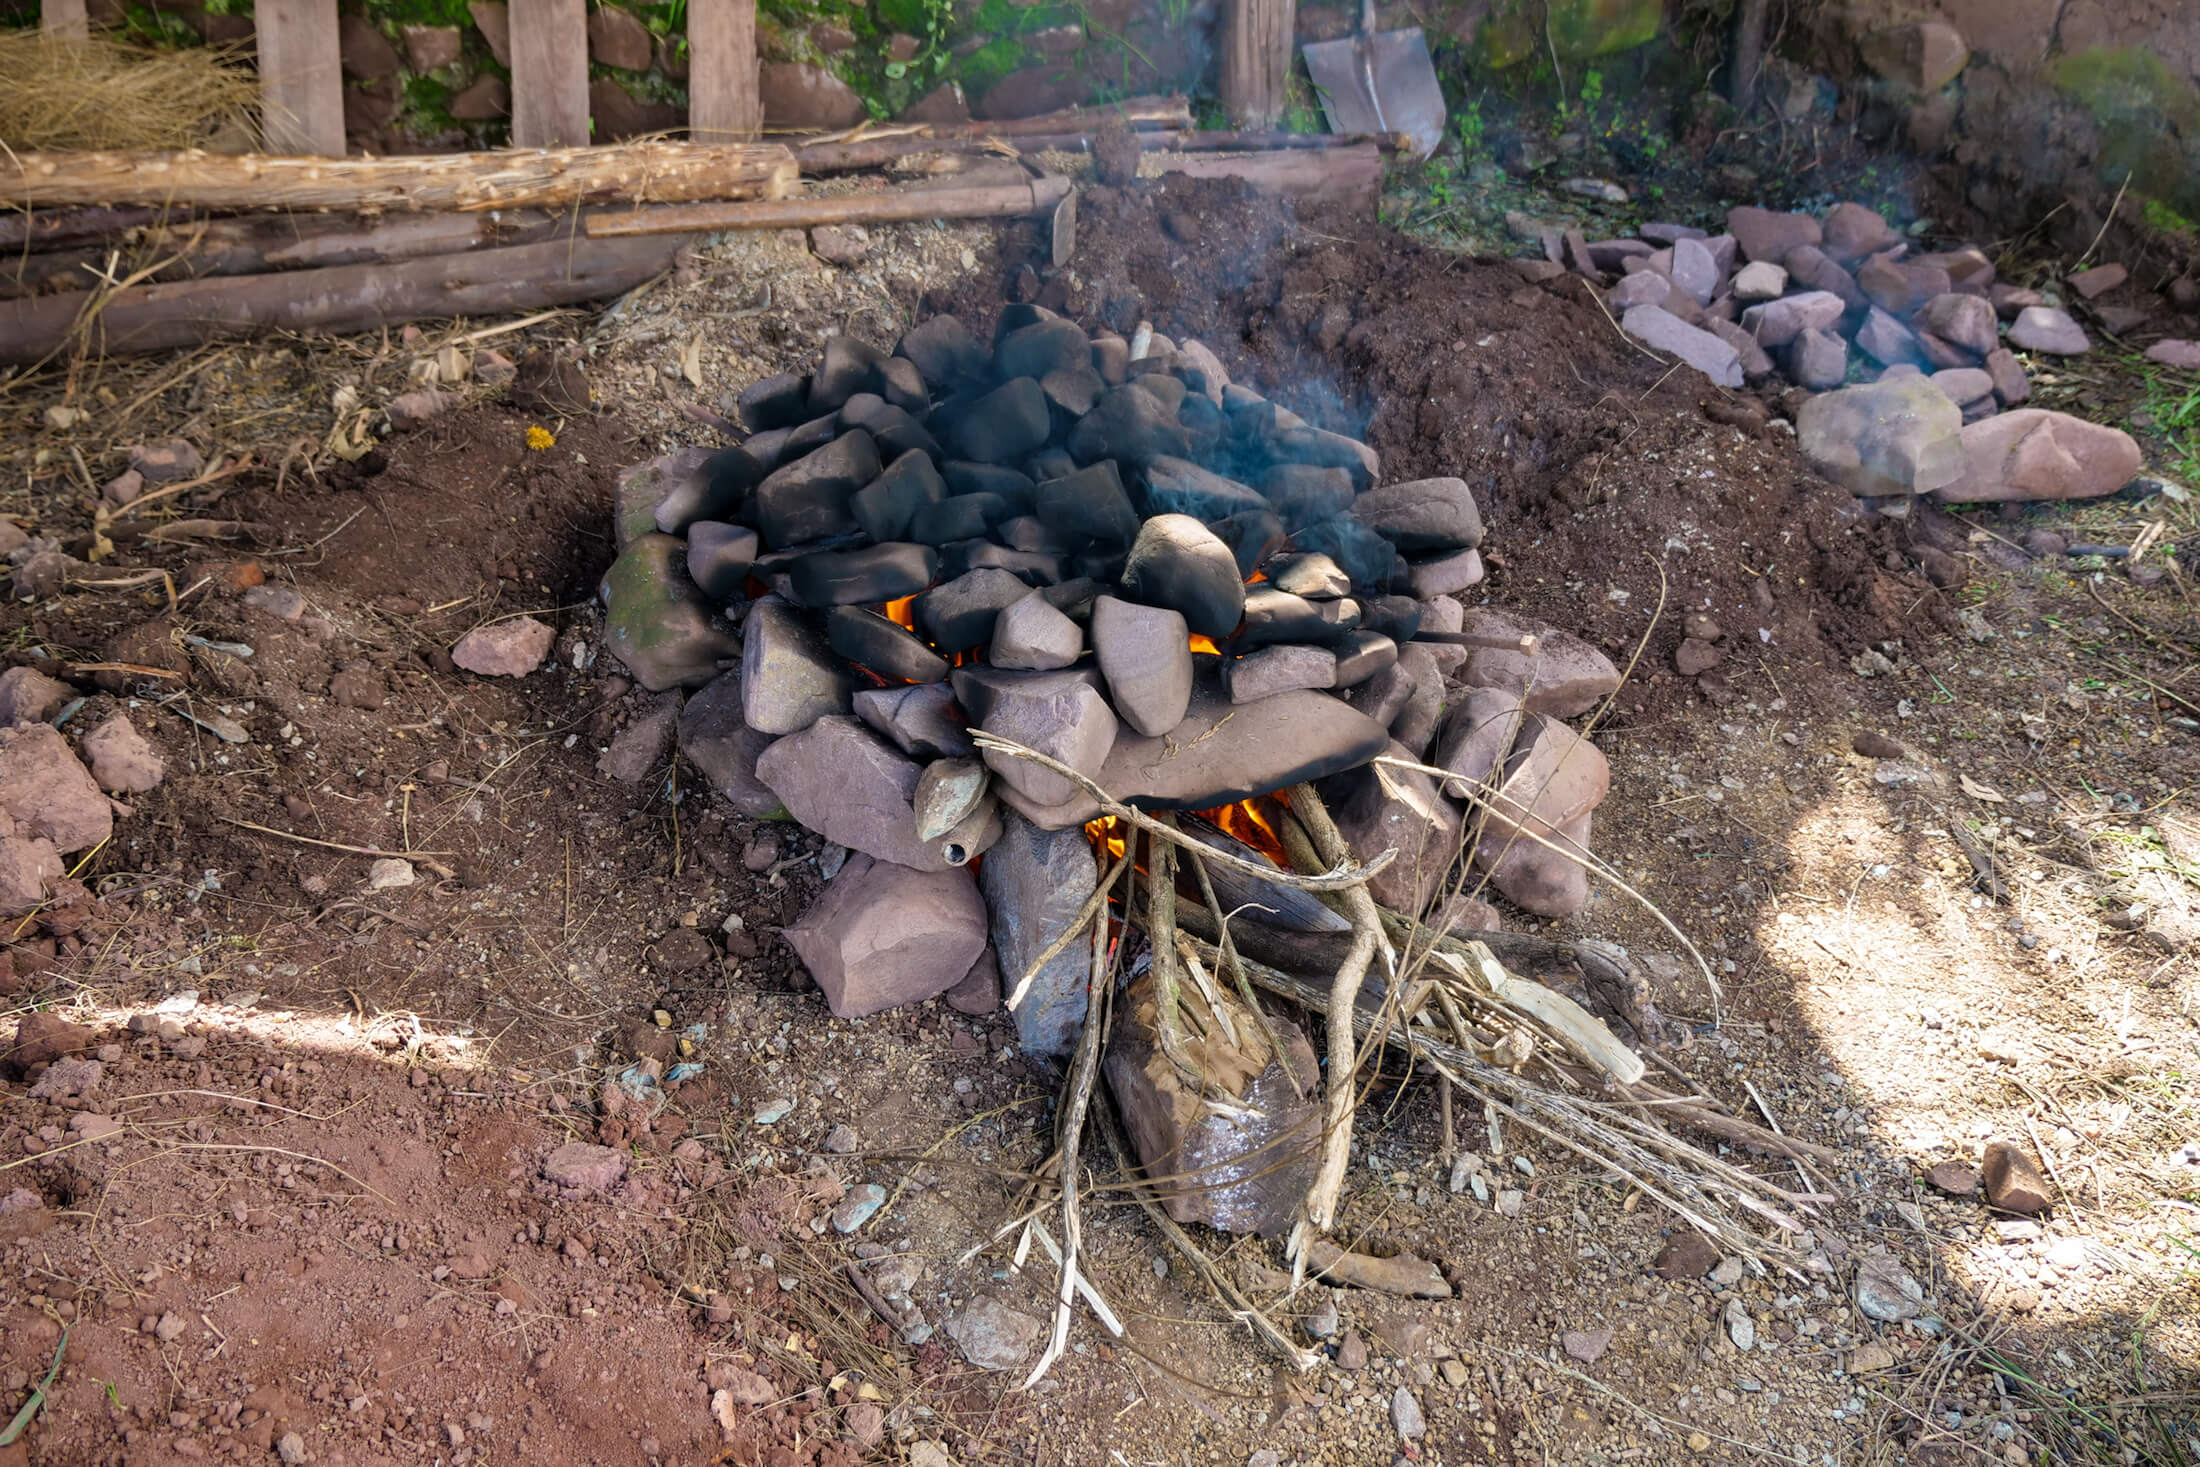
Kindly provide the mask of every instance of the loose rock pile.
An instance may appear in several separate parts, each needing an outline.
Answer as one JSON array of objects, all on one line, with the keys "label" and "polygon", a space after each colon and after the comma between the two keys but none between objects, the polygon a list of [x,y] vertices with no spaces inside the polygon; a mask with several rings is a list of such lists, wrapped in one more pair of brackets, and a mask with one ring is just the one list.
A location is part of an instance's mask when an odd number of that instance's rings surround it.
[{"label": "loose rock pile", "polygon": [[[1540,914],[1575,911],[1587,895],[1581,869],[1520,833],[1584,845],[1608,776],[1602,755],[1560,720],[1586,712],[1619,683],[1610,661],[1577,638],[1455,600],[1482,579],[1480,512],[1456,477],[1385,484],[1375,452],[1233,383],[1207,347],[1151,334],[1096,336],[1035,306],[1009,307],[989,348],[951,316],[920,324],[889,355],[848,336],[829,339],[816,372],[759,381],[739,399],[749,437],[738,448],[680,450],[621,476],[617,560],[604,580],[609,646],[648,690],[698,689],[677,717],[680,749],[745,814],[789,817],[854,852],[826,897],[786,933],[838,1014],[858,1015],[942,994],[987,1009],[999,1002],[992,966],[1020,978],[1093,891],[1092,793],[1059,772],[972,744],[974,726],[1045,753],[1117,797],[1151,809],[1203,810],[1316,779],[1358,853],[1402,852],[1374,889],[1393,908],[1423,911],[1451,868],[1474,785],[1498,791],[1474,861],[1505,896]],[[1028,1048],[1062,1053],[1082,1022],[1087,958],[1057,955],[1016,1017]],[[1371,768],[1384,751],[1451,770],[1453,781]],[[1447,670],[1474,690],[1447,709]],[[1469,645],[1414,640],[1423,633],[1467,633]]]},{"label": "loose rock pile", "polygon": [[22,665],[0,673],[0,917],[22,917],[45,906],[70,907],[90,899],[81,884],[67,878],[66,856],[100,845],[112,835],[116,808],[104,791],[134,795],[154,788],[165,775],[164,761],[120,712],[83,734],[76,749],[52,722],[81,701],[70,686]]}]

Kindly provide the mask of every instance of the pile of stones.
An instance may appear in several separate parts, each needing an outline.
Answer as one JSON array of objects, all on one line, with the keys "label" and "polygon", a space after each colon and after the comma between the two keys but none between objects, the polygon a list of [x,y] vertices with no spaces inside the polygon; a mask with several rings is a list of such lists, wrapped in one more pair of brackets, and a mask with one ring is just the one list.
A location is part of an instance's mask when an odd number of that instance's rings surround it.
[{"label": "pile of stones", "polygon": [[[609,647],[648,690],[696,689],[677,716],[681,751],[745,814],[789,817],[854,854],[788,936],[837,1013],[852,1016],[940,995],[981,1010],[999,1004],[997,968],[1019,978],[1093,891],[1092,792],[1057,769],[973,745],[977,728],[1041,752],[1114,796],[1153,810],[1206,810],[1314,779],[1361,857],[1399,850],[1376,895],[1398,910],[1427,911],[1458,853],[1471,784],[1501,788],[1474,861],[1509,899],[1542,914],[1577,910],[1587,893],[1579,867],[1517,832],[1583,844],[1608,780],[1603,756],[1564,724],[1617,688],[1612,663],[1579,639],[1456,600],[1482,579],[1482,521],[1470,487],[1456,477],[1385,483],[1377,453],[1231,382],[1211,350],[1150,332],[1096,335],[1034,306],[1009,306],[989,344],[947,315],[914,327],[889,354],[847,335],[829,338],[816,371],[758,381],[738,399],[747,438],[735,448],[682,450],[630,469],[619,480],[618,558],[604,579]],[[1085,956],[1057,956],[1016,1015],[1025,1045],[1041,1055],[1066,1051],[1084,1017]],[[1437,764],[1456,780],[1374,770],[1383,752]],[[1470,688],[1446,708],[1447,672]]]}]

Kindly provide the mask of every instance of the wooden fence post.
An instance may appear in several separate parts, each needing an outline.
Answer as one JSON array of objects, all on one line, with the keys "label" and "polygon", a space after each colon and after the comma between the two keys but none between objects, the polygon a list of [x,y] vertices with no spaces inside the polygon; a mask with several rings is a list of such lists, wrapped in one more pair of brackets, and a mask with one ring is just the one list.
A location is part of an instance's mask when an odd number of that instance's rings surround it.
[{"label": "wooden fence post", "polygon": [[266,147],[272,153],[341,156],[346,152],[337,6],[336,0],[259,0],[254,9]]},{"label": "wooden fence post", "polygon": [[41,13],[41,30],[47,35],[62,39],[89,40],[89,27],[86,0],[42,0]]},{"label": "wooden fence post", "polygon": [[509,9],[512,100],[511,142],[518,147],[586,146],[589,142],[588,59],[585,0],[522,0]]},{"label": "wooden fence post", "polygon": [[1287,79],[1294,41],[1295,0],[1228,0],[1219,83],[1220,98],[1234,128],[1260,130],[1276,128],[1285,111]]},{"label": "wooden fence post", "polygon": [[744,141],[759,135],[763,125],[756,46],[755,0],[688,0],[687,33],[689,48],[689,130],[692,139],[703,142]]}]

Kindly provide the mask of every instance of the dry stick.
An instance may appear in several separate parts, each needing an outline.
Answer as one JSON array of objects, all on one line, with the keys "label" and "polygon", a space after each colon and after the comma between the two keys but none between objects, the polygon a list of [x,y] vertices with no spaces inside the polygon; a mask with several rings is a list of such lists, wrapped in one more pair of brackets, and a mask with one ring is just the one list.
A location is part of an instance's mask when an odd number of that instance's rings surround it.
[{"label": "dry stick", "polygon": [[1019,1007],[1040,972],[1074,940],[1102,909],[1109,898],[1115,881],[1130,864],[1131,852],[1127,844],[1125,852],[1108,871],[1070,924],[1037,957],[1019,980],[1005,1004],[1012,1011]]},{"label": "dry stick", "polygon": [[[1302,1220],[1293,1227],[1289,1250],[1294,1266],[1294,1283],[1302,1279],[1307,1249],[1316,1232],[1326,1232],[1334,1223],[1349,1162],[1353,1114],[1353,1080],[1359,1065],[1353,1026],[1358,993],[1379,945],[1388,946],[1372,896],[1362,883],[1346,890],[1345,900],[1355,928],[1353,945],[1332,979],[1326,1009],[1330,1063],[1325,1098],[1324,1145],[1315,1178],[1307,1189]],[[1288,802],[1320,857],[1339,865],[1349,861],[1349,849],[1311,783],[1293,785]]]},{"label": "dry stick", "polygon": [[[1177,948],[1175,845],[1166,840],[1153,842],[1149,857],[1147,914],[1148,938],[1156,1013],[1157,1041],[1165,1057],[1196,1090],[1204,1090],[1204,1077],[1188,1060],[1184,1044]],[[1160,821],[1172,833],[1175,827],[1165,814]]]},{"label": "dry stick", "polygon": [[[1022,1387],[1028,1390],[1043,1377],[1066,1348],[1072,1309],[1079,1285],[1078,1264],[1082,1237],[1078,1193],[1081,1139],[1097,1075],[1107,992],[1107,922],[1094,921],[1087,1014],[1068,1082],[1070,1098],[1058,1131],[1058,1152],[1061,1158],[1061,1200],[1064,1235],[1060,1258],[1058,1291],[1051,1340]],[[1105,892],[1112,884],[1112,875],[1097,888]]]},{"label": "dry stick", "polygon": [[973,730],[973,741],[978,749],[994,751],[1026,760],[1068,778],[1099,805],[1096,815],[1108,815],[1178,846],[1190,846],[1203,855],[1252,877],[1314,892],[1338,892],[1362,886],[1396,859],[1396,851],[1386,851],[1365,864],[1355,864],[1347,855],[1330,869],[1313,874],[1284,871],[1269,863],[1251,861],[1200,843],[1149,815],[1114,798],[1081,771],[1025,745],[982,730]]}]

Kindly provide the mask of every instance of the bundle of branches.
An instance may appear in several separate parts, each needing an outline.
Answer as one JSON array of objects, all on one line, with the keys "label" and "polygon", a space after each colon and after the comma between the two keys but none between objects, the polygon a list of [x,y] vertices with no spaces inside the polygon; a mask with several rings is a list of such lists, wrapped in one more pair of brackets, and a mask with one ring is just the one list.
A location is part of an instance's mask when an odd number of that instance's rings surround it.
[{"label": "bundle of branches", "polygon": [[201,47],[156,52],[100,38],[66,39],[37,31],[0,32],[0,143],[15,151],[42,149],[171,149],[198,145],[229,126],[245,141],[255,136],[258,86],[251,70],[220,50]]},{"label": "bundle of branches", "polygon": [[[1056,759],[982,732],[981,748],[1037,763],[1082,785],[1128,839],[1081,915],[1015,988],[1011,1007],[1057,950],[1090,934],[1094,958],[1089,1014],[1060,1105],[1055,1149],[1021,1211],[994,1239],[1024,1230],[1018,1256],[1035,1235],[1056,1255],[1060,1280],[1052,1345],[1032,1374],[1035,1381],[1059,1354],[1079,1295],[1112,1330],[1113,1313],[1077,1268],[1081,1145],[1111,1021],[1150,1024],[1159,1057],[1202,1102],[1243,1110],[1249,1076],[1288,1054],[1256,991],[1322,1019],[1327,1053],[1315,1162],[1288,1237],[1295,1286],[1328,1247],[1325,1236],[1336,1224],[1364,1071],[1383,1048],[1397,1050],[1440,1085],[1446,1154],[1451,1151],[1453,1092],[1575,1156],[1651,1198],[1732,1255],[1801,1277],[1802,1260],[1789,1241],[1814,1205],[1832,1200],[1805,1169],[1833,1153],[1727,1114],[1715,1099],[1649,1084],[1649,1063],[1574,997],[1507,968],[1571,967],[1646,1040],[1660,1025],[1639,973],[1617,945],[1490,932],[1463,941],[1375,903],[1367,884],[1396,854],[1358,863],[1311,784],[1288,790],[1273,821],[1291,868],[1122,803]],[[1183,1173],[1108,1185],[1135,1197],[1230,1308],[1279,1354],[1304,1368],[1314,1361],[1229,1282],[1159,1204],[1202,1181]],[[1217,898],[1218,876],[1256,883],[1275,899],[1317,902],[1340,919],[1321,931],[1267,925]],[[1675,1134],[1676,1125],[1797,1165],[1806,1190],[1794,1191]],[[1112,917],[1143,936],[1150,972],[1134,990],[1136,1015],[1110,1013],[1125,943],[1108,944]],[[1038,1219],[1058,1208],[1067,1244],[1056,1249]],[[1179,870],[1189,871],[1196,904],[1179,891]]]}]

